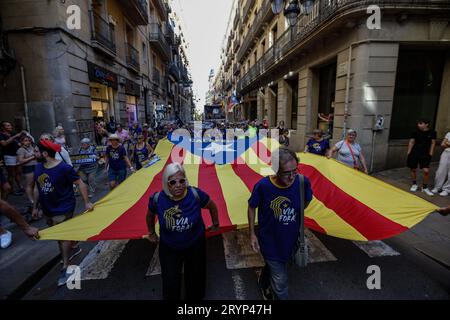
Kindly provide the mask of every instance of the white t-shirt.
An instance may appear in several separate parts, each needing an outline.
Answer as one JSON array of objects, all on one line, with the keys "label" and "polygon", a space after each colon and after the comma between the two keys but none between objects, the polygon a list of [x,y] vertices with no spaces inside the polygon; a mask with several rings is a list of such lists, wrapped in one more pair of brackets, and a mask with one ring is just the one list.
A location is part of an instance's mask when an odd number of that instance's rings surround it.
[{"label": "white t-shirt", "polygon": [[[450,132],[448,132],[445,137],[446,140],[447,138],[447,140],[450,144]],[[443,151],[446,152],[450,152],[450,148],[447,148]]]},{"label": "white t-shirt", "polygon": [[59,152],[56,153],[55,158],[57,160],[62,161],[71,166],[73,166],[72,162],[71,161],[70,156],[67,150],[63,147],[61,147],[61,152],[57,153]]},{"label": "white t-shirt", "polygon": [[[345,140],[341,140],[343,141],[340,141],[335,145],[338,150],[337,159],[340,162],[350,167],[354,168],[355,166],[359,167],[360,165],[359,160],[360,154],[362,149],[358,143],[354,143],[350,144],[351,149],[352,148],[351,152]],[[354,157],[356,161],[356,163],[355,164]],[[353,155],[352,157],[352,153],[353,151]]]}]

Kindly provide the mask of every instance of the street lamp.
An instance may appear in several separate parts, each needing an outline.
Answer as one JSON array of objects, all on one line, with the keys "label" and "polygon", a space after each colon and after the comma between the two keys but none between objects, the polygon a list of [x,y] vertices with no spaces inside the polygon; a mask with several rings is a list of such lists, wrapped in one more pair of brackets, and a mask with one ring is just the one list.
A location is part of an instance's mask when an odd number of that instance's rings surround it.
[{"label": "street lamp", "polygon": [[274,14],[277,15],[281,13],[284,7],[284,0],[271,0],[271,7]]},{"label": "street lamp", "polygon": [[296,24],[298,20],[298,17],[301,11],[297,0],[291,0],[289,4],[285,10],[284,9],[284,14],[287,18],[291,27],[294,27]]}]

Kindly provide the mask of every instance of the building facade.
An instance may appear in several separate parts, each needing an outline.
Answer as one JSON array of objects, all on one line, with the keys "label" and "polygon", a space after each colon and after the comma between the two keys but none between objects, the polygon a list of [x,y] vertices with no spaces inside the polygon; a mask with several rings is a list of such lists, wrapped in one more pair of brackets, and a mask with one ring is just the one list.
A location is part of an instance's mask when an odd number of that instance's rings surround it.
[{"label": "building facade", "polygon": [[[235,107],[232,114],[246,120],[262,119],[266,118],[273,127],[282,120],[290,130],[291,146],[294,150],[302,150],[313,129],[320,128],[328,134],[333,142],[340,141],[348,128],[356,129],[369,166],[375,171],[405,165],[408,140],[418,118],[429,118],[440,139],[450,130],[450,0],[424,1],[386,0],[367,1],[353,0],[314,0],[311,12],[299,15],[296,26],[291,27],[283,14],[273,15],[270,0],[240,0],[233,18],[233,25],[223,56],[221,71],[217,76],[217,90],[226,92],[229,97],[236,90],[242,104]],[[382,130],[374,131],[374,123],[381,117],[385,120]],[[375,16],[379,8],[380,16]]]},{"label": "building facade", "polygon": [[[17,128],[29,129],[34,136],[51,131],[60,123],[65,129],[69,145],[76,147],[83,136],[94,139],[95,121],[109,122],[110,118],[126,127],[135,121],[154,125],[161,119],[176,119],[176,111],[188,121],[192,104],[189,74],[187,70],[183,79],[170,79],[169,69],[174,58],[174,53],[180,50],[170,17],[171,9],[164,0],[100,0],[49,1],[41,0],[25,2],[17,0],[5,0],[0,3],[0,15],[3,27],[0,31],[3,40],[0,61],[7,67],[0,69],[3,84],[0,88],[0,119],[13,122]],[[68,20],[75,12],[71,9],[74,4],[80,9],[81,29],[71,29]],[[187,58],[179,62],[185,69]],[[182,113],[185,108],[190,111]]]}]

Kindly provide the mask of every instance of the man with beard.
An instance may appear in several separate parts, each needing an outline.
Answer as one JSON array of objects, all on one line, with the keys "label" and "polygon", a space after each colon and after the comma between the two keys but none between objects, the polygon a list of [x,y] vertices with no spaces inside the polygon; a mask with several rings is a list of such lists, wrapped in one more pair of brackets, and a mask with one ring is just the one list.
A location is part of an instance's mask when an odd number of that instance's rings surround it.
[{"label": "man with beard", "polygon": [[[56,153],[61,151],[61,146],[51,141],[43,139],[39,141],[35,150],[35,155],[38,162],[35,171],[35,178],[36,186],[34,196],[33,218],[36,218],[38,214],[38,203],[41,207],[44,215],[47,221],[48,226],[53,226],[68,220],[73,217],[76,204],[76,200],[73,188],[73,184],[78,185],[80,191],[83,198],[86,210],[93,210],[93,204],[89,201],[87,187],[82,181],[78,175],[71,166],[61,161],[55,159]],[[65,285],[70,275],[66,272],[69,265],[70,258],[81,252],[80,248],[72,249],[73,245],[72,241],[58,241],[59,248],[63,259],[63,267],[58,282],[58,286]],[[72,250],[78,251],[73,254]]]}]

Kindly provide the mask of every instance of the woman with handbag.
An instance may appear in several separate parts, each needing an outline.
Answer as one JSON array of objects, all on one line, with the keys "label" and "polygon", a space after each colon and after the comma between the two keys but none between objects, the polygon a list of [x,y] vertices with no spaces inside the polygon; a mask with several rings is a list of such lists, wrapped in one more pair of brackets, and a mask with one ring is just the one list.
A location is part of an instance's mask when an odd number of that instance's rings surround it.
[{"label": "woman with handbag", "polygon": [[354,129],[349,129],[346,135],[346,139],[338,142],[330,151],[327,156],[327,158],[331,158],[335,154],[337,153],[337,160],[343,164],[347,166],[351,167],[357,170],[362,171],[368,174],[368,170],[366,164],[365,158],[363,154],[361,146],[356,142],[357,133]]},{"label": "woman with handbag", "polygon": [[[248,202],[248,217],[250,233],[250,241],[252,248],[255,252],[260,251],[265,261],[265,266],[258,281],[259,286],[263,294],[264,299],[278,299],[283,300],[288,299],[288,278],[287,267],[298,247],[298,242],[304,243],[303,222],[303,211],[312,200],[312,191],[310,181],[305,177],[298,174],[298,169],[299,160],[295,153],[288,149],[282,148],[272,153],[272,165],[276,174],[262,179],[255,185],[251,196]],[[256,208],[258,208],[258,233],[255,232],[255,216]]]}]

